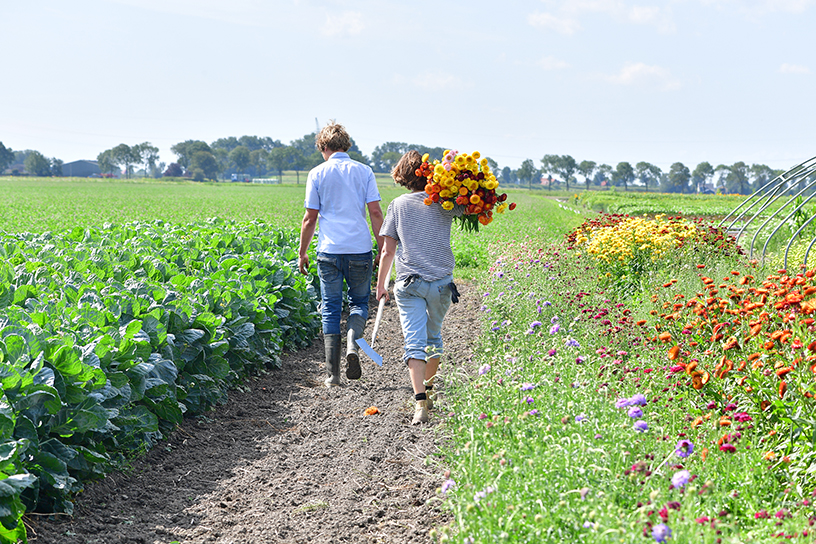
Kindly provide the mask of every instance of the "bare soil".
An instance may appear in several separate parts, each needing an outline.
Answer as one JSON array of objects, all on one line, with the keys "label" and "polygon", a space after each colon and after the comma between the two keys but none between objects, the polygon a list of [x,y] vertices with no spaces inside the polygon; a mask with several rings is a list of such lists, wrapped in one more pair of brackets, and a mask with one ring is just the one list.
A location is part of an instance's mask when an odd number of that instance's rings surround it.
[{"label": "bare soil", "polygon": [[[344,379],[342,388],[325,388],[323,338],[318,338],[310,348],[282,356],[282,367],[250,381],[245,388],[231,392],[228,403],[202,416],[188,419],[170,436],[124,472],[118,472],[88,486],[76,499],[74,515],[27,515],[29,541],[38,544],[119,544],[220,543],[224,544],[313,543],[430,543],[429,530],[452,521],[436,491],[444,479],[444,466],[438,450],[442,435],[434,429],[446,420],[445,381],[453,378],[455,368],[468,364],[473,339],[478,333],[479,297],[473,285],[460,284],[460,303],[452,305],[444,323],[443,338],[446,350],[437,387],[441,395],[427,425],[410,426],[414,404],[407,370],[402,360],[402,337],[395,302],[388,303],[374,349],[385,358],[381,368],[361,353],[363,377],[355,382]],[[370,406],[377,406],[379,415],[363,415]],[[373,314],[366,330],[366,339],[370,339]]]}]

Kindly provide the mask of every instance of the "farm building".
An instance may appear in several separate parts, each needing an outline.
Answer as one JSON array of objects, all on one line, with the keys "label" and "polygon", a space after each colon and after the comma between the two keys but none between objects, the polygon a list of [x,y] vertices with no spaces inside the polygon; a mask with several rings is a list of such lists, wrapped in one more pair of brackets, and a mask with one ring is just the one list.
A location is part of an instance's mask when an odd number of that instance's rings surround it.
[{"label": "farm building", "polygon": [[101,175],[101,171],[96,160],[78,160],[72,162],[63,164],[62,171],[64,176],[75,177],[89,177],[93,175],[97,176]]}]

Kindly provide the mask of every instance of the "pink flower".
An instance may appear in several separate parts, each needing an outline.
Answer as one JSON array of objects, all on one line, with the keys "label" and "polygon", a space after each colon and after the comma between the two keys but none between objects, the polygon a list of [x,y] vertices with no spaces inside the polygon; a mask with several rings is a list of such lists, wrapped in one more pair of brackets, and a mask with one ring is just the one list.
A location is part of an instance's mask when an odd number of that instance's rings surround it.
[{"label": "pink flower", "polygon": [[736,447],[733,445],[729,443],[724,443],[719,447],[720,451],[731,453],[737,452],[736,451]]}]

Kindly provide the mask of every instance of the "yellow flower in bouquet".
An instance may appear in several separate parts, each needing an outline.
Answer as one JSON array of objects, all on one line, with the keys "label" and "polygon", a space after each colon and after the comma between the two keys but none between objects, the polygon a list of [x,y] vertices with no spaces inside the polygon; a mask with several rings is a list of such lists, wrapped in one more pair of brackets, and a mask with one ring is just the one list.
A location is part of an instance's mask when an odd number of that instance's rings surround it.
[{"label": "yellow flower in bouquet", "polygon": [[515,208],[515,203],[507,204],[507,193],[497,194],[499,183],[489,166],[487,158],[482,158],[478,151],[468,154],[446,149],[442,160],[434,160],[432,164],[428,162],[428,154],[423,155],[423,164],[416,170],[416,174],[428,180],[425,190],[429,197],[424,200],[426,205],[440,203],[444,210],[451,210],[457,205],[465,207],[463,215],[457,218],[461,223],[461,227],[469,231],[478,231],[480,225],[486,225],[492,222],[494,212],[499,213]]}]

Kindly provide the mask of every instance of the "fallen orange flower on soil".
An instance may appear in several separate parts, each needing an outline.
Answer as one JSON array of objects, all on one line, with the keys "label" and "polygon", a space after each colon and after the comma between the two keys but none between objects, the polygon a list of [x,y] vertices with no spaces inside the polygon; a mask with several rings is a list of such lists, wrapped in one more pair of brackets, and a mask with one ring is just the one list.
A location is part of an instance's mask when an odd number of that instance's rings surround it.
[{"label": "fallen orange flower on soil", "polygon": [[375,406],[371,406],[364,411],[365,415],[374,415],[379,413],[379,409]]}]

